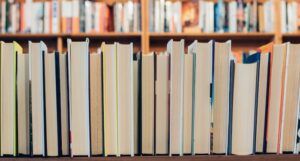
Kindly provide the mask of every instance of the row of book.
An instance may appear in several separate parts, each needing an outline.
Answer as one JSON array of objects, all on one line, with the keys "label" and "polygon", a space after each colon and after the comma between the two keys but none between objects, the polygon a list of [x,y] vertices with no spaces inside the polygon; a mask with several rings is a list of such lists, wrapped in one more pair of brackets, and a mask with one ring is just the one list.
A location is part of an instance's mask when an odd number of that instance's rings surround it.
[{"label": "row of book", "polygon": [[292,32],[297,32],[300,28],[300,5],[298,1],[286,1],[282,0],[280,1],[281,5],[281,30],[283,33]]},{"label": "row of book", "polygon": [[67,0],[35,1],[31,0],[19,1],[3,0],[1,2],[0,23],[1,33],[75,33],[108,32],[112,31],[119,32],[137,32],[141,30],[141,16],[140,3],[137,1],[130,0],[126,2],[117,2],[112,5],[109,5],[104,2],[84,0]]},{"label": "row of book", "polygon": [[231,33],[240,32],[274,32],[274,14],[275,10],[273,0],[268,0],[262,3],[256,0],[250,1],[239,0],[229,1],[220,0],[216,1],[195,0],[185,1],[175,1],[175,2],[164,0],[149,0],[149,30],[152,32],[205,32],[209,33],[212,32],[233,32]]},{"label": "row of book", "polygon": [[170,40],[167,45],[167,51],[161,53],[133,54],[133,44],[124,44],[116,43],[110,44],[102,43],[97,53],[89,53],[89,40],[73,42],[69,39],[67,45],[68,53],[48,52],[47,46],[42,42],[29,42],[29,54],[22,53],[22,47],[15,42],[11,43],[1,42],[1,156],[13,155],[54,156],[83,156],[98,155],[111,156],[148,154],[153,155],[216,154],[224,154],[247,155],[259,153],[299,153],[300,147],[300,114],[299,110],[300,64],[300,44],[268,44],[255,51],[234,54],[231,50],[231,41],[221,43],[212,41],[205,43],[195,41],[188,46],[188,53],[184,52],[185,45],[184,40],[178,41]]}]

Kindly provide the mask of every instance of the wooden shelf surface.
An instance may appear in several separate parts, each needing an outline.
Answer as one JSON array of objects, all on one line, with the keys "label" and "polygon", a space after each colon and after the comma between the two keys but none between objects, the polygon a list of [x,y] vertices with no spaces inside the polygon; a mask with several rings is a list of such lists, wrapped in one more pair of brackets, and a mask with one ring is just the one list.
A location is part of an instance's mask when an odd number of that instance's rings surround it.
[{"label": "wooden shelf surface", "polygon": [[121,157],[89,157],[91,158],[83,157],[76,157],[72,158],[68,157],[50,157],[46,158],[40,157],[31,157],[9,158],[0,158],[0,161],[21,161],[19,160],[26,161],[70,161],[74,160],[79,161],[300,161],[300,155],[291,155],[285,154],[283,155],[261,155],[241,156],[237,156],[229,155],[231,156],[217,155],[209,155],[185,156],[181,157],[177,156],[168,157],[170,156],[139,156],[131,157],[127,156]]}]

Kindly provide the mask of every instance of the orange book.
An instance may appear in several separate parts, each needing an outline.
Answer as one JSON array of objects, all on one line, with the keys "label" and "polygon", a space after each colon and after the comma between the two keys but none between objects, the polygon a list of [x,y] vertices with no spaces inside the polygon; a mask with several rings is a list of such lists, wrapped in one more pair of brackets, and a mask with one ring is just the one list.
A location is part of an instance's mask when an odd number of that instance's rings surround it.
[{"label": "orange book", "polygon": [[81,1],[72,1],[72,14],[73,12],[72,19],[72,33],[79,33],[80,29],[80,25],[79,14],[79,2]]},{"label": "orange book", "polygon": [[62,20],[61,19],[62,24],[61,29],[62,33],[71,33],[72,31],[72,1],[62,1],[62,18],[61,16]]}]

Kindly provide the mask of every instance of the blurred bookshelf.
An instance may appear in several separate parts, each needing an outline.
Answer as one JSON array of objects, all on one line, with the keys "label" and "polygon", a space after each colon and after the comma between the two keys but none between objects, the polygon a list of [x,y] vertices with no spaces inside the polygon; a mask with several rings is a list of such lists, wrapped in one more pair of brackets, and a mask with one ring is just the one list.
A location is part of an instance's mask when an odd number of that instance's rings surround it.
[{"label": "blurred bookshelf", "polygon": [[[274,10],[275,17],[273,26],[274,28],[272,32],[242,32],[230,33],[226,32],[222,33],[215,33],[217,32],[209,33],[200,31],[184,32],[183,29],[181,33],[171,32],[152,32],[149,28],[150,19],[149,6],[152,0],[138,0],[134,2],[138,2],[140,6],[140,31],[134,32],[119,32],[111,31],[103,32],[75,33],[62,33],[61,29],[58,33],[51,34],[49,33],[4,33],[0,34],[0,39],[7,42],[16,41],[21,44],[26,52],[28,44],[26,44],[28,40],[33,41],[43,41],[47,44],[50,51],[57,49],[60,52],[66,52],[66,42],[67,38],[71,38],[75,40],[83,40],[89,37],[91,50],[94,51],[100,46],[102,42],[111,43],[117,41],[123,43],[128,43],[133,42],[134,46],[134,52],[148,53],[152,51],[161,51],[165,50],[165,47],[168,40],[173,39],[177,40],[181,39],[185,39],[187,44],[188,44],[195,40],[202,42],[206,42],[211,40],[220,41],[232,40],[233,50],[236,51],[244,50],[246,51],[254,49],[269,42],[279,43],[288,41],[295,42],[300,42],[297,37],[300,37],[300,33],[281,33],[281,18],[280,12],[275,12],[275,11],[281,7],[281,0],[274,0]],[[128,0],[119,1],[115,0],[104,0],[100,1],[111,5],[117,2],[126,3]],[[33,0],[33,2],[50,1],[48,0]],[[256,3],[262,3],[266,1],[261,0]],[[68,0],[59,0],[60,3]],[[17,0],[23,2],[26,0]],[[224,2],[231,2],[227,0]],[[254,0],[250,0],[251,3]],[[100,2],[96,0],[95,2]]]}]

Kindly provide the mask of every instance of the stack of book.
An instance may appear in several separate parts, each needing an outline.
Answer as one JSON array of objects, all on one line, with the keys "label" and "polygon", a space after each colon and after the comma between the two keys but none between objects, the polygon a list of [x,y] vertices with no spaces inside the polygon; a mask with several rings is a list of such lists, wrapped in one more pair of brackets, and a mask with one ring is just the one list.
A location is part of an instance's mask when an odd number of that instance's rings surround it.
[{"label": "stack of book", "polygon": [[111,5],[109,5],[104,2],[84,0],[67,0],[35,1],[31,0],[17,1],[2,0],[1,3],[0,29],[1,33],[76,33],[107,32],[111,31],[120,32],[139,32],[141,29],[141,16],[140,2],[131,0],[124,2],[117,2]]},{"label": "stack of book", "polygon": [[144,154],[153,155],[171,155],[223,154],[246,155],[261,153],[291,153],[298,154],[300,149],[300,95],[299,91],[300,87],[300,44],[268,44],[252,51],[241,53],[232,53],[231,48],[231,41],[221,43],[212,41],[206,43],[195,41],[189,45],[186,54],[184,40],[178,41],[169,40],[166,52],[145,54],[133,53],[133,44],[121,44],[117,42],[110,44],[102,43],[97,52],[89,53],[89,40],[74,42],[69,39],[67,43],[67,53],[50,52],[44,42],[29,42],[29,54],[22,53],[22,47],[15,42],[10,43],[0,42],[1,54],[1,137],[1,156],[15,156],[19,155],[42,156],[120,156],[124,155],[131,156]]},{"label": "stack of book", "polygon": [[215,32],[219,33],[226,32],[234,33],[239,32],[274,32],[274,14],[275,10],[273,1],[269,0],[262,2],[256,0],[250,1],[237,0],[231,1],[218,0],[218,1],[195,0],[185,1],[175,1],[175,2],[164,0],[149,0],[149,28],[150,32],[204,32],[206,33]]}]

